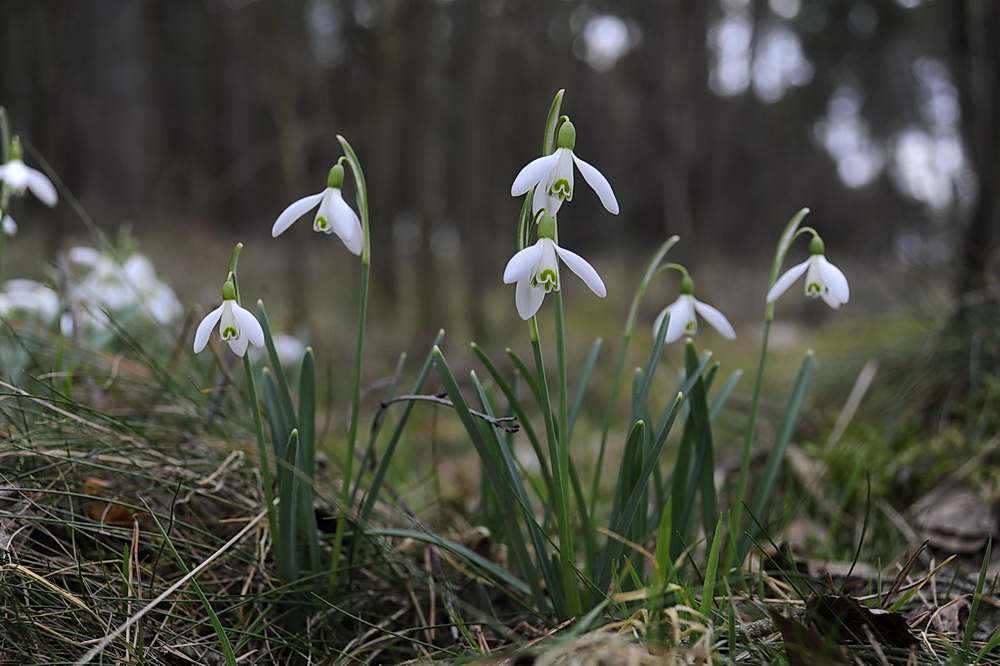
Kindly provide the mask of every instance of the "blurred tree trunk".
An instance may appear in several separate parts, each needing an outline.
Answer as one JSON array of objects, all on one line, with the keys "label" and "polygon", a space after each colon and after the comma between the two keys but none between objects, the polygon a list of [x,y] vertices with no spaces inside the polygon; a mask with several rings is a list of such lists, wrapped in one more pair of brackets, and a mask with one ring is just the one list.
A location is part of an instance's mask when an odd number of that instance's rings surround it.
[{"label": "blurred tree trunk", "polygon": [[[309,182],[306,177],[309,172],[301,119],[298,117],[303,76],[310,66],[302,54],[302,43],[309,43],[306,32],[303,2],[287,2],[265,5],[271,37],[270,43],[276,75],[270,100],[281,186],[286,202],[290,203],[325,187],[325,178],[317,183]],[[299,287],[308,283],[306,237],[302,234],[290,234],[285,246],[285,268],[290,288],[287,293],[290,312],[288,327],[293,328],[308,323],[309,296],[313,291]],[[273,212],[275,219],[282,209],[278,208]]]},{"label": "blurred tree trunk", "polygon": [[458,146],[462,147],[453,171],[453,182],[458,186],[449,188],[459,196],[457,222],[461,235],[463,251],[461,271],[468,277],[465,299],[472,339],[482,340],[489,329],[485,310],[487,288],[493,281],[489,279],[488,262],[482,260],[492,254],[494,215],[489,203],[490,170],[483,169],[485,156],[489,154],[489,139],[491,128],[483,120],[489,117],[489,93],[495,84],[494,72],[496,44],[480,3],[456,3],[455,20],[458,37],[455,47],[463,56],[459,61],[462,95],[455,111],[458,122],[453,123]]},{"label": "blurred tree trunk", "polygon": [[369,195],[372,209],[377,212],[379,223],[373,222],[370,230],[372,247],[377,249],[385,258],[373,262],[373,281],[384,296],[398,307],[399,279],[393,236],[394,216],[403,209],[403,193],[400,185],[403,166],[399,153],[405,130],[407,106],[404,102],[405,90],[405,68],[403,36],[404,25],[408,19],[410,1],[401,0],[383,0],[378,7],[382,18],[376,30],[376,68],[374,122],[374,161]]},{"label": "blurred tree trunk", "polygon": [[434,235],[445,212],[445,165],[446,135],[444,130],[447,96],[445,69],[448,52],[442,8],[435,2],[417,2],[412,22],[408,23],[406,38],[413,68],[416,103],[407,108],[407,127],[414,133],[408,163],[406,180],[412,187],[410,200],[416,209],[420,221],[421,241],[417,257],[418,310],[416,335],[433,334],[442,324],[443,305],[442,300],[443,290],[438,268],[439,261],[434,252]]},{"label": "blurred tree trunk", "polygon": [[[1000,227],[1000,91],[1000,3],[975,0],[963,0],[954,3],[955,21],[955,66],[962,112],[962,128],[964,143],[979,181],[979,192],[963,235],[961,246],[961,264],[957,287],[959,296],[978,291],[988,286],[991,261],[996,261],[997,234]],[[962,308],[958,315],[964,319],[969,313],[967,308]],[[996,303],[990,301],[987,306],[995,309]]]}]

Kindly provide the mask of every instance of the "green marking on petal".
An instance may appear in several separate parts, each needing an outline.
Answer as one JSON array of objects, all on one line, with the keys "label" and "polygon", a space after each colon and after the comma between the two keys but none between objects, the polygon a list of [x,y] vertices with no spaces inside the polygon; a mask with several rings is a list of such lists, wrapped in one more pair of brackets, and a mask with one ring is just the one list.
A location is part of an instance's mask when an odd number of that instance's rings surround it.
[{"label": "green marking on petal", "polygon": [[537,275],[533,281],[535,286],[544,288],[547,293],[559,289],[558,282],[558,276],[554,269],[547,268],[543,270]]},{"label": "green marking on petal", "polygon": [[686,326],[685,329],[687,331],[693,331],[695,327],[695,322],[693,321],[689,321]]},{"label": "green marking on petal", "polygon": [[237,339],[239,336],[238,332],[236,328],[231,326],[223,328],[221,334],[222,340]]},{"label": "green marking on petal", "polygon": [[324,217],[320,216],[316,218],[315,228],[319,231],[325,231],[329,228],[330,222]]},{"label": "green marking on petal", "polygon": [[818,297],[822,291],[820,284],[815,282],[812,282],[807,285],[806,291],[808,296],[814,297]]},{"label": "green marking on petal", "polygon": [[554,196],[563,199],[570,199],[572,194],[571,186],[568,179],[560,179],[555,181],[551,187],[549,193],[550,196]]}]

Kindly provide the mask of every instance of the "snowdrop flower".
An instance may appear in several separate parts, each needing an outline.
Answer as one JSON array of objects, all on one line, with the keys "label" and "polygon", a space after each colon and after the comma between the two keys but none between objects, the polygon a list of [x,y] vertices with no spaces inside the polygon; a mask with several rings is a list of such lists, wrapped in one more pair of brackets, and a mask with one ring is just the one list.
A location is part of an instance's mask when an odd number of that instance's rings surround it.
[{"label": "snowdrop flower", "polygon": [[13,317],[18,313],[33,319],[43,324],[47,325],[55,320],[61,311],[61,307],[58,296],[54,290],[46,285],[29,279],[15,279],[5,282],[0,293],[0,317],[6,318]]},{"label": "snowdrop flower", "polygon": [[805,295],[814,298],[822,298],[824,302],[834,309],[848,302],[850,294],[848,282],[842,271],[826,259],[824,253],[824,243],[818,236],[814,236],[810,245],[811,256],[808,260],[791,268],[780,277],[769,291],[766,299],[768,303],[773,303],[800,277],[805,273]]},{"label": "snowdrop flower", "polygon": [[212,330],[218,323],[222,342],[226,341],[234,353],[240,356],[244,355],[250,342],[259,348],[265,345],[263,329],[252,313],[237,304],[234,284],[231,277],[223,286],[223,301],[221,305],[206,316],[197,328],[193,348],[195,353],[202,351],[206,346]]},{"label": "snowdrop flower", "polygon": [[18,226],[10,215],[6,215],[3,219],[2,228],[0,231],[6,235],[12,236],[16,234],[18,230]]},{"label": "snowdrop flower", "polygon": [[0,181],[8,186],[16,196],[20,196],[28,188],[37,198],[49,207],[55,206],[57,199],[57,194],[55,188],[47,177],[39,171],[25,165],[21,159],[21,150],[20,143],[16,138],[12,143],[9,161],[0,166]]},{"label": "snowdrop flower", "polygon": [[341,189],[344,177],[343,167],[339,163],[329,170],[328,187],[322,192],[302,198],[288,206],[279,216],[272,228],[272,237],[276,237],[289,228],[291,224],[318,205],[318,210],[313,227],[315,231],[336,234],[351,253],[360,256],[363,248],[363,233],[359,217],[343,198]]},{"label": "snowdrop flower", "polygon": [[609,182],[595,167],[575,156],[573,151],[576,140],[576,133],[573,124],[567,120],[559,127],[557,148],[552,154],[535,159],[523,168],[514,180],[511,189],[511,196],[520,196],[535,187],[533,202],[533,214],[544,208],[554,216],[564,200],[572,200],[574,185],[574,162],[586,181],[594,190],[607,210],[614,214],[618,214],[619,206]]},{"label": "snowdrop flower", "polygon": [[526,320],[537,314],[546,293],[560,290],[559,258],[597,295],[602,298],[606,296],[606,288],[598,273],[588,262],[578,255],[557,245],[554,240],[555,234],[555,220],[550,214],[543,214],[538,226],[538,239],[535,244],[516,253],[509,261],[504,271],[503,280],[505,284],[516,283],[515,304],[522,319]]},{"label": "snowdrop flower", "polygon": [[731,340],[736,339],[736,333],[729,321],[719,310],[712,306],[698,300],[693,295],[693,282],[690,277],[685,275],[681,285],[681,294],[677,300],[662,310],[655,319],[653,326],[653,336],[657,335],[665,317],[669,314],[665,339],[665,343],[673,343],[683,335],[694,335],[697,331],[698,325],[696,314],[701,316],[724,337]]}]

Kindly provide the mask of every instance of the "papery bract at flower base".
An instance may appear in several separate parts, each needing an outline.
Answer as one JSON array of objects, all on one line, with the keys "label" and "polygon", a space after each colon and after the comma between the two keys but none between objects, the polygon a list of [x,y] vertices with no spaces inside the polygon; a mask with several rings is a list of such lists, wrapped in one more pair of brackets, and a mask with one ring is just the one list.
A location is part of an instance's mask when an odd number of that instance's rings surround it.
[{"label": "papery bract at flower base", "polygon": [[245,355],[249,343],[262,348],[265,344],[263,329],[252,313],[242,307],[233,299],[225,299],[220,306],[208,314],[199,325],[196,332],[193,349],[197,353],[205,348],[212,330],[219,323],[221,339],[228,343],[233,352],[240,356]]},{"label": "papery bract at flower base", "polygon": [[773,303],[800,277],[805,273],[805,293],[807,297],[820,298],[831,307],[835,309],[848,302],[850,295],[848,281],[842,271],[826,259],[822,251],[822,242],[816,237],[813,249],[819,249],[819,252],[813,252],[808,260],[789,269],[777,280],[767,295],[767,302]]},{"label": "papery bract at flower base", "polygon": [[533,214],[545,207],[551,215],[555,215],[564,200],[572,200],[574,188],[574,163],[586,181],[594,190],[607,210],[614,214],[618,214],[619,206],[609,182],[595,167],[575,156],[573,149],[575,145],[575,130],[570,122],[566,120],[559,129],[558,147],[552,154],[537,158],[522,168],[512,184],[511,196],[519,196],[526,193],[534,186]]},{"label": "papery bract at flower base", "polygon": [[542,237],[535,244],[516,253],[509,261],[504,272],[503,279],[506,284],[516,283],[515,301],[519,315],[526,320],[535,315],[540,307],[547,292],[560,290],[559,258],[597,295],[602,298],[606,296],[606,287],[596,270],[585,260],[577,254],[558,246],[552,239]]},{"label": "papery bract at flower base", "polygon": [[700,315],[724,337],[731,340],[736,338],[736,333],[729,321],[718,309],[696,299],[692,293],[682,293],[676,301],[662,310],[654,320],[653,329],[653,336],[657,335],[665,317],[669,313],[668,327],[665,337],[665,343],[671,343],[677,340],[683,335],[693,335],[697,332],[698,324],[696,315]]},{"label": "papery bract at flower base", "polygon": [[343,167],[337,165],[332,168],[328,181],[328,187],[322,192],[305,197],[289,205],[279,216],[272,228],[272,237],[276,237],[289,228],[293,223],[318,205],[318,209],[313,226],[314,230],[328,234],[335,233],[349,251],[360,257],[364,246],[362,228],[359,217],[344,199],[340,186],[343,180]]}]

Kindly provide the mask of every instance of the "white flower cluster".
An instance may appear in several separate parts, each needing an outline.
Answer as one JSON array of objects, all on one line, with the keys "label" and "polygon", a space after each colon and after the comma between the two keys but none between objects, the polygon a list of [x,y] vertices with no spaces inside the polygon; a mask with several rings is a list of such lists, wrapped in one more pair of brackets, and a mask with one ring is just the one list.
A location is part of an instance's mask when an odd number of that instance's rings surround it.
[{"label": "white flower cluster", "polygon": [[183,315],[183,307],[172,289],[159,279],[150,260],[140,253],[133,254],[120,263],[112,257],[89,247],[75,247],[67,252],[67,262],[70,275],[62,298],[49,286],[33,280],[19,279],[7,281],[0,292],[0,318],[20,321],[46,327],[57,324],[64,334],[80,333],[102,343],[111,337],[116,326],[163,325],[175,322]]}]

